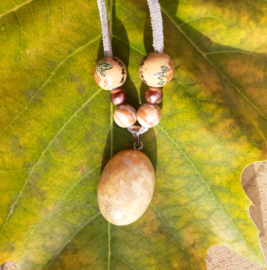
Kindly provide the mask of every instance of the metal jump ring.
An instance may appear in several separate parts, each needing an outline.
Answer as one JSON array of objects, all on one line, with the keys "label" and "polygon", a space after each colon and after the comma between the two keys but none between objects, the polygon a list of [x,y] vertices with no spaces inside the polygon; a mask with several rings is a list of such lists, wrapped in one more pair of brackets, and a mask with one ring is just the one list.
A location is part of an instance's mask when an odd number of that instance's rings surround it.
[{"label": "metal jump ring", "polygon": [[137,147],[137,143],[135,141],[134,145],[133,145],[135,150],[141,150],[143,147],[143,143],[140,141],[139,145],[140,143],[140,147]]}]

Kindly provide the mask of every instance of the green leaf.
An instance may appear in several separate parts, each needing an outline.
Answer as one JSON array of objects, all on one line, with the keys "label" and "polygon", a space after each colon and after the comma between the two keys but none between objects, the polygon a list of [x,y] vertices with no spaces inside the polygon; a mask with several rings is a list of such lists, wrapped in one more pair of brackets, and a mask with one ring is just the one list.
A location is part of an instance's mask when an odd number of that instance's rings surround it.
[{"label": "green leaf", "polygon": [[[108,91],[101,90],[94,81],[93,71],[97,61],[103,58],[100,22],[96,2],[91,0],[68,1],[34,0],[2,0],[0,8],[0,68],[1,72],[0,133],[0,192],[0,263],[10,259],[15,260],[22,269],[205,269],[205,256],[209,247],[215,244],[223,244],[260,265],[264,263],[257,236],[258,231],[248,215],[249,201],[242,189],[240,182],[241,171],[248,163],[265,159],[267,120],[266,62],[267,20],[265,12],[267,5],[265,1],[246,2],[213,0],[207,1],[161,1],[164,24],[165,53],[170,55],[175,65],[174,79],[164,88],[161,123],[143,135],[144,151],[151,160],[156,170],[156,188],[150,207],[140,219],[129,226],[119,227],[108,224],[98,210],[96,191],[101,170],[114,153],[127,148],[132,148],[133,139],[130,133],[113,123],[113,108],[110,104]],[[113,54],[125,63],[129,75],[123,87],[127,91],[129,102],[138,107],[144,100],[144,93],[147,88],[139,79],[138,69],[141,59],[148,53],[153,51],[150,18],[146,1],[118,0],[112,2],[112,40]]]}]

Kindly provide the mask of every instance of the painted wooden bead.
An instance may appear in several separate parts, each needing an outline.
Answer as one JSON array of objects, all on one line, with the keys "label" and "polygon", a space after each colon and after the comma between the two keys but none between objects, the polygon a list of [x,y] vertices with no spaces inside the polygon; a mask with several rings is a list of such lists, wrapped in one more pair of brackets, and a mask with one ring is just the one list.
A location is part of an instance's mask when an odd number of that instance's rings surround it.
[{"label": "painted wooden bead", "polygon": [[130,224],[140,218],[149,206],[153,195],[155,183],[155,175],[153,166],[147,156],[141,152],[136,150],[125,150],[116,154],[106,165],[101,175],[97,191],[97,199],[100,211],[106,220],[113,224],[121,226]]},{"label": "painted wooden bead", "polygon": [[148,86],[157,87],[162,87],[165,85],[172,79],[174,71],[174,65],[171,59],[168,55],[164,53],[160,54],[154,53],[150,53],[142,59],[139,68],[139,72],[140,76],[144,83],[148,85]]},{"label": "painted wooden bead", "polygon": [[94,70],[94,77],[98,85],[105,90],[111,90],[120,87],[125,81],[127,76],[127,72],[126,67],[122,61],[119,58],[115,57],[106,57],[98,62]]},{"label": "painted wooden bead", "polygon": [[137,114],[137,118],[139,123],[143,126],[147,127],[151,127],[155,126],[160,122],[161,118],[161,112],[160,108],[156,105],[145,103],[138,109]]},{"label": "painted wooden bead", "polygon": [[115,89],[110,92],[110,101],[111,101],[113,105],[118,106],[126,102],[127,98],[126,92],[123,89],[119,88],[117,89]]},{"label": "painted wooden bead", "polygon": [[128,104],[122,104],[115,109],[114,114],[114,119],[118,126],[125,128],[130,126],[134,124],[135,123],[137,118],[136,113],[136,111],[134,107]]},{"label": "painted wooden bead", "polygon": [[158,104],[162,101],[163,95],[163,93],[161,89],[160,88],[150,87],[149,87],[147,91],[145,93],[145,99],[147,103],[152,104]]}]

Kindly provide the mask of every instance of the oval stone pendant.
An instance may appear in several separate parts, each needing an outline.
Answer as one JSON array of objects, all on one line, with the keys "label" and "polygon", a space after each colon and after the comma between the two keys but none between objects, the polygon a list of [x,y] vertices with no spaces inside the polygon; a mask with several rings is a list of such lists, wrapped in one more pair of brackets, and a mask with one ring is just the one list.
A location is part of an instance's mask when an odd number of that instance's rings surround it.
[{"label": "oval stone pendant", "polygon": [[106,220],[115,225],[127,225],[135,221],[143,215],[150,203],[153,195],[155,183],[155,175],[153,165],[147,156],[141,152],[136,150],[125,150],[116,154],[107,164],[102,172],[98,186],[97,197],[99,207],[102,214]]}]

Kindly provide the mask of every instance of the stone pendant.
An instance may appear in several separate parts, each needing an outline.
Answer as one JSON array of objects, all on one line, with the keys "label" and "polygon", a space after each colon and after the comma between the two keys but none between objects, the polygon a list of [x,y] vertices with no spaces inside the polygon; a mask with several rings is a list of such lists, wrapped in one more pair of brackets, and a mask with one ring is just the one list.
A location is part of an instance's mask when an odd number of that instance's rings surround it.
[{"label": "stone pendant", "polygon": [[127,225],[134,222],[142,216],[148,207],[152,199],[155,183],[155,175],[153,165],[147,156],[138,150],[125,150],[118,153],[108,162],[103,171],[98,185],[97,196],[98,204],[101,212],[105,219],[111,223],[120,226]]}]

